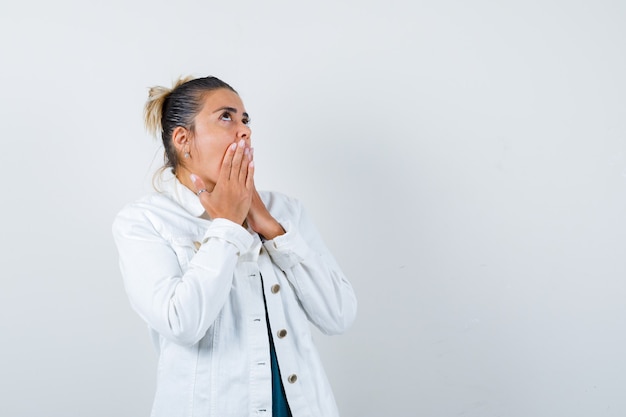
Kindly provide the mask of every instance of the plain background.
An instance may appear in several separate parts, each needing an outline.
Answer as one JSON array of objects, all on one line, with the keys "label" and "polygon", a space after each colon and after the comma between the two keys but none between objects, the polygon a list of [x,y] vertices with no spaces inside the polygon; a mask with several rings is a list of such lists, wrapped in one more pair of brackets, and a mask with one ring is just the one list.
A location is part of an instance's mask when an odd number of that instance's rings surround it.
[{"label": "plain background", "polygon": [[163,160],[160,145],[143,130],[142,110],[150,85],[168,85],[180,75],[217,75],[237,88],[252,118],[259,188],[282,191],[301,199],[359,294],[359,316],[351,331],[339,337],[315,336],[343,416],[458,416],[483,417],[624,416],[626,412],[626,265],[624,261],[626,230],[626,4],[622,1],[319,1],[304,3],[284,1],[4,1],[0,7],[2,166],[2,285],[0,293],[0,416],[148,416],[154,390],[156,360],[145,326],[131,309],[124,294],[110,227],[119,208],[149,191],[152,174]]}]

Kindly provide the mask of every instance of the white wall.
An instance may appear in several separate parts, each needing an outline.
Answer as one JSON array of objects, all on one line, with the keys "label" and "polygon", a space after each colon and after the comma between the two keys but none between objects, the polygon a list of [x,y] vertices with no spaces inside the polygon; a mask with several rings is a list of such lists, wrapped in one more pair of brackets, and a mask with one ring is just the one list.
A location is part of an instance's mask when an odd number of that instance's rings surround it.
[{"label": "white wall", "polygon": [[119,208],[150,189],[150,177],[163,158],[157,144],[142,129],[142,108],[149,85],[168,84],[180,74],[217,75],[237,88],[253,118],[258,186],[286,192],[303,200],[356,289],[360,303],[359,319],[346,335],[329,338],[316,335],[343,416],[456,416],[485,417],[622,416],[626,414],[626,294],[624,253],[626,248],[626,3],[619,1],[336,1],[300,3],[284,1],[97,1],[31,1],[0,4],[2,167],[2,289],[0,293],[0,416],[148,416],[154,388],[155,358],[143,323],[129,307],[122,285],[109,226]]}]

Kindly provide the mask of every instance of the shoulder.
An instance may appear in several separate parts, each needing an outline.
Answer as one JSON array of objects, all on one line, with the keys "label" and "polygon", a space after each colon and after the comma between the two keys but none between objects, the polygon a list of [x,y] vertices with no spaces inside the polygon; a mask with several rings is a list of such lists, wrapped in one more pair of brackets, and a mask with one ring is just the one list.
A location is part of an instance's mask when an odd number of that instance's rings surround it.
[{"label": "shoulder", "polygon": [[172,200],[161,193],[157,192],[153,192],[142,197],[132,202],[127,204],[121,208],[116,217],[131,215],[135,215],[152,211],[157,211],[169,208],[168,207],[176,205]]},{"label": "shoulder", "polygon": [[157,219],[165,217],[172,213],[180,212],[182,209],[178,204],[162,193],[157,192],[153,192],[142,197],[135,201],[125,205],[120,210],[116,215],[113,222],[113,228],[125,228],[132,224],[147,223],[153,223]]},{"label": "shoulder", "polygon": [[259,191],[259,194],[268,209],[294,208],[302,206],[301,205],[300,201],[296,198],[277,191]]},{"label": "shoulder", "polygon": [[302,210],[302,204],[297,198],[275,191],[259,191],[259,195],[272,215],[278,218],[288,218],[299,217]]}]

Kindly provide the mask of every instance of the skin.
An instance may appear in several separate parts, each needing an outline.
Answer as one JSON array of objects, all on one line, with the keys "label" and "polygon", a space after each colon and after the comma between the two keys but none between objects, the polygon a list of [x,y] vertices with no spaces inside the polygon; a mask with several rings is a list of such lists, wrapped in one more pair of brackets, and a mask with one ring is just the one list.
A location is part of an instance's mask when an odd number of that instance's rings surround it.
[{"label": "skin", "polygon": [[[177,179],[188,188],[196,193],[200,190],[207,189],[197,196],[211,219],[225,218],[241,225],[245,222],[255,231],[266,239],[271,239],[285,233],[284,229],[271,215],[262,201],[254,185],[254,165],[248,114],[238,94],[226,89],[218,89],[207,94],[203,108],[194,119],[194,133],[183,127],[177,127],[171,136],[181,162],[176,171]],[[189,152],[189,158],[184,157],[185,152]]]}]

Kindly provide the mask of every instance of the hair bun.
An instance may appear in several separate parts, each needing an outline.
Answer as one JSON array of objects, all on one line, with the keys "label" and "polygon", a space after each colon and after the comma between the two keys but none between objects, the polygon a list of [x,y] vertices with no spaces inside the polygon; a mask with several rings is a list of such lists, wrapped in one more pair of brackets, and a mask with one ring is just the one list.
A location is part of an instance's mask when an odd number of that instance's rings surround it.
[{"label": "hair bun", "polygon": [[161,132],[162,126],[161,120],[163,112],[163,106],[166,100],[173,91],[181,85],[193,79],[193,76],[187,76],[185,77],[180,77],[174,84],[173,88],[168,88],[160,86],[154,86],[149,89],[148,98],[144,110],[144,118],[145,126],[148,132],[156,137]]}]

